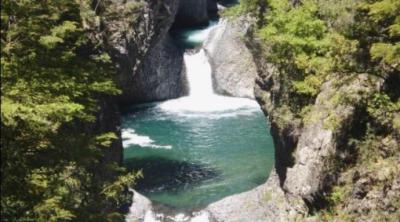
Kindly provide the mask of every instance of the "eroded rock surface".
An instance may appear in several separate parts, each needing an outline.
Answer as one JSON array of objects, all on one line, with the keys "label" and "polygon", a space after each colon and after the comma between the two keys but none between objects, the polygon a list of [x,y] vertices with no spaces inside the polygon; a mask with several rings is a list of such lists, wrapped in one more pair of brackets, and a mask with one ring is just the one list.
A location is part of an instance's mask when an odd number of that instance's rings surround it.
[{"label": "eroded rock surface", "polygon": [[220,94],[238,97],[254,98],[253,88],[257,73],[256,66],[250,51],[246,46],[244,40],[245,35],[252,23],[251,19],[246,17],[242,17],[234,20],[223,19],[220,23],[210,34],[205,43],[205,47],[213,72],[213,87],[215,92]]},{"label": "eroded rock surface", "polygon": [[[118,70],[117,81],[122,90],[122,94],[119,98],[119,103],[128,105],[139,101],[142,96],[147,95],[142,101],[152,101],[178,97],[180,92],[173,92],[165,88],[175,88],[179,89],[184,87],[176,87],[179,81],[173,83],[173,85],[167,86],[168,83],[172,83],[172,79],[176,80],[180,79],[182,67],[182,60],[183,54],[172,46],[168,36],[168,32],[174,21],[179,7],[179,0],[164,0],[152,1],[144,0],[137,3],[142,5],[139,7],[133,7],[134,2],[130,1],[125,2],[121,1],[116,1],[108,7],[102,23],[102,30],[101,34],[106,48],[110,53],[113,60],[117,65]],[[155,59],[160,59],[155,63]]]},{"label": "eroded rock surface", "polygon": [[126,89],[126,94],[129,94],[129,101],[135,103],[165,100],[179,97],[187,93],[187,88],[183,56],[183,51],[177,47],[169,35],[166,35],[163,39],[152,48],[144,60],[143,66],[139,70],[130,84]]},{"label": "eroded rock surface", "polygon": [[[334,168],[332,162],[336,157],[342,143],[353,126],[356,126],[360,117],[357,109],[360,103],[378,90],[379,84],[378,80],[366,74],[362,74],[353,77],[348,83],[339,88],[332,86],[340,79],[333,77],[323,85],[321,93],[317,97],[316,101],[305,122],[294,153],[295,163],[293,166],[288,168],[284,185],[284,189],[293,194],[298,195],[312,202],[319,193],[327,185],[331,172]],[[335,101],[340,94],[351,97],[352,102],[339,104]]]},{"label": "eroded rock surface", "polygon": [[209,212],[217,221],[239,222],[243,221],[262,222],[267,222],[294,221],[298,214],[305,211],[305,205],[300,201],[296,201],[301,204],[291,204],[291,202],[295,202],[295,199],[287,196],[280,187],[279,183],[279,179],[274,170],[273,170],[267,182],[249,191],[227,197],[208,206],[205,210]]}]

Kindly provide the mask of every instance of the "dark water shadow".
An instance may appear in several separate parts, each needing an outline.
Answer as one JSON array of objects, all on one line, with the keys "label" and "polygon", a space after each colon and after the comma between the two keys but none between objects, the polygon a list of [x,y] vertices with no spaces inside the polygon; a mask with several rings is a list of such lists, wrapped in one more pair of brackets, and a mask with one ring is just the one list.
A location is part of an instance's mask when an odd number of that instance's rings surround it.
[{"label": "dark water shadow", "polygon": [[203,42],[192,42],[188,41],[189,36],[188,33],[203,30],[210,26],[210,23],[218,23],[219,19],[219,16],[214,16],[210,18],[210,20],[205,24],[204,24],[193,26],[188,27],[174,26],[169,30],[169,33],[174,41],[175,45],[179,48],[183,50],[194,49],[198,48],[202,46]]},{"label": "dark water shadow", "polygon": [[142,170],[144,178],[140,179],[134,188],[142,193],[165,192],[177,192],[183,190],[192,188],[195,185],[204,181],[217,178],[221,173],[205,164],[199,163],[193,163],[185,161],[172,160],[162,157],[144,157],[139,158],[133,158],[124,161],[124,166],[130,170]]}]

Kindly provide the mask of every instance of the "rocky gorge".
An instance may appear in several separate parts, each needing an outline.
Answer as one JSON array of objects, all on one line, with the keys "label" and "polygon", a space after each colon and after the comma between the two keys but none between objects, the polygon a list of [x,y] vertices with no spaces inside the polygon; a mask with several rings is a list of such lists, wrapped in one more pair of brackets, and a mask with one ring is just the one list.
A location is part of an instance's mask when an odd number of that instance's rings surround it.
[{"label": "rocky gorge", "polygon": [[[255,98],[269,120],[275,147],[275,166],[266,183],[252,190],[224,198],[202,209],[198,209],[192,212],[182,212],[158,204],[154,204],[139,193],[135,193],[130,212],[127,216],[128,221],[214,221],[279,221],[318,220],[310,213],[324,204],[324,197],[338,181],[344,180],[344,171],[338,169],[337,162],[346,161],[351,155],[345,148],[347,143],[357,132],[357,127],[364,127],[363,113],[366,109],[364,101],[375,93],[389,84],[381,79],[361,74],[346,78],[346,84],[338,84],[345,79],[335,74],[330,74],[329,81],[324,82],[314,102],[310,105],[308,114],[304,117],[300,118],[288,108],[282,105],[284,100],[290,96],[286,87],[287,82],[277,67],[272,64],[262,56],[264,52],[257,39],[253,38],[252,28],[256,25],[256,18],[242,16],[235,19],[222,19],[219,26],[212,30],[203,47],[209,59],[213,72],[213,85],[215,92],[229,96]],[[211,14],[215,13],[217,6],[214,0],[190,1],[167,0],[167,1],[144,2],[143,13],[135,20],[133,25],[124,20],[118,21],[105,21],[107,47],[119,69],[118,81],[123,93],[118,99],[118,103],[124,105],[177,98],[188,93],[187,82],[183,60],[183,50],[173,44],[169,31],[173,27],[197,25],[207,23]],[[400,192],[398,177],[386,188],[385,194],[371,194],[367,199],[356,197],[349,201],[360,198],[362,209],[369,210],[378,204],[379,195],[387,204],[386,210],[390,208]],[[371,181],[373,174],[364,172],[356,181]],[[388,141],[392,146],[399,147],[391,136]],[[361,183],[353,189],[363,189],[366,185]],[[122,3],[117,3],[117,8],[127,6]],[[345,103],[339,102],[340,98],[347,98]],[[387,171],[392,172],[392,167],[386,166]],[[139,29],[144,35],[138,35]],[[394,163],[400,163],[395,158]],[[387,179],[384,175],[382,181]]]},{"label": "rocky gorge", "polygon": [[400,2],[395,0],[93,0],[25,1],[1,0],[1,221],[49,221],[240,222],[345,221],[398,222],[400,217],[400,72]]}]

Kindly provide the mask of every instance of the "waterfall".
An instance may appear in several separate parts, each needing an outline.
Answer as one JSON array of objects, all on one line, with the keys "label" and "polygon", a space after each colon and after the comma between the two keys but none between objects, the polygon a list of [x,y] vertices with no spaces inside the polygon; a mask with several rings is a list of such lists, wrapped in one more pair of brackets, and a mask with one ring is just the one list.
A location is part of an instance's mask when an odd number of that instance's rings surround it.
[{"label": "waterfall", "polygon": [[212,86],[211,66],[210,65],[203,49],[202,49],[197,53],[192,55],[188,54],[184,54],[184,59],[187,72],[187,76],[189,87],[189,97],[193,97],[193,99],[197,99],[208,98],[212,97],[214,94]]},{"label": "waterfall", "polygon": [[[189,51],[184,54],[184,59],[188,83],[189,89],[189,95],[181,98],[170,100],[162,103],[157,107],[166,112],[171,112],[184,115],[196,113],[201,113],[206,114],[218,112],[219,113],[228,111],[231,115],[233,110],[242,111],[240,112],[246,111],[247,113],[259,110],[259,106],[254,100],[243,98],[237,98],[218,95],[214,93],[212,85],[212,70],[206,54],[203,48],[195,53]],[[194,32],[191,32],[187,39],[189,41],[197,41],[204,42],[210,33],[214,28],[218,27],[219,23],[213,23],[205,29]]]}]

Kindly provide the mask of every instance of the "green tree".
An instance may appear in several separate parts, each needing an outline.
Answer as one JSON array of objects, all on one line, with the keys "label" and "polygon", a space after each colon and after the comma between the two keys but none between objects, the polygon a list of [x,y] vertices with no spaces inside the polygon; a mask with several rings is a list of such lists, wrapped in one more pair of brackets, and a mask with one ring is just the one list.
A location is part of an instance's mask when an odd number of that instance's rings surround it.
[{"label": "green tree", "polygon": [[127,201],[117,197],[130,198],[124,194],[126,185],[133,183],[136,174],[130,174],[124,177],[117,176],[124,171],[117,164],[103,161],[103,150],[108,148],[116,137],[111,131],[102,135],[98,135],[85,129],[95,122],[99,108],[98,100],[120,93],[114,83],[115,70],[109,56],[96,41],[89,38],[87,31],[83,28],[81,14],[95,14],[82,11],[81,4],[89,5],[91,1],[81,1],[61,0],[53,1],[1,0],[1,94],[1,207],[2,221],[101,221],[122,219],[117,210]]}]

